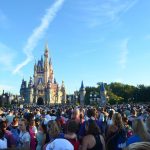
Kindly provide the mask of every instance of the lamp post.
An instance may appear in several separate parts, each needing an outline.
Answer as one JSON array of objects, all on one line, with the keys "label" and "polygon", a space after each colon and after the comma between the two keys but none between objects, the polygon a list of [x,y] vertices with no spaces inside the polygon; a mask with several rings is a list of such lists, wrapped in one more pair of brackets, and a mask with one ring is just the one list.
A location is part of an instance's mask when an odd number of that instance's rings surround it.
[{"label": "lamp post", "polygon": [[78,102],[78,95],[76,95],[75,98],[75,104],[79,103]]},{"label": "lamp post", "polygon": [[91,91],[90,96],[90,104],[92,104],[93,96]]},{"label": "lamp post", "polygon": [[2,105],[6,104],[5,103],[6,97],[4,94],[2,97]]}]

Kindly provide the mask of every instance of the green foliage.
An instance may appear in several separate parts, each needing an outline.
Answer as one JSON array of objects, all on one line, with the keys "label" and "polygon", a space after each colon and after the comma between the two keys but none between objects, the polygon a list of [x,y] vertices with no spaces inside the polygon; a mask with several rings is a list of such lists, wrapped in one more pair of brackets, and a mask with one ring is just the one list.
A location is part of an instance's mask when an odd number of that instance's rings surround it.
[{"label": "green foliage", "polygon": [[[110,104],[125,103],[142,102],[150,102],[150,86],[139,85],[137,86],[130,85],[116,82],[108,84],[105,83],[105,88],[107,92],[108,99]],[[98,87],[86,87],[85,104],[88,105],[90,104],[90,94],[91,92],[99,94],[100,85],[100,81],[98,84],[97,82]],[[94,104],[92,105],[96,105],[98,104]]]}]

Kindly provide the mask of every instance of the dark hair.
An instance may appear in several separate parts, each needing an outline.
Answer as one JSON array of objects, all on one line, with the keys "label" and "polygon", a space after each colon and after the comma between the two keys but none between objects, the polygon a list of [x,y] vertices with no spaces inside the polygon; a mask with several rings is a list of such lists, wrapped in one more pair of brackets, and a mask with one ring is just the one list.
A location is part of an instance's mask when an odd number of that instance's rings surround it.
[{"label": "dark hair", "polygon": [[97,135],[101,133],[101,131],[95,120],[89,120],[87,121],[86,121],[85,125],[88,127],[87,134]]},{"label": "dark hair", "polygon": [[3,139],[4,138],[4,134],[5,134],[3,130],[1,128],[0,130],[0,139]]},{"label": "dark hair", "polygon": [[76,121],[74,120],[70,120],[67,125],[67,131],[72,133],[76,133],[78,129],[78,125]]},{"label": "dark hair", "polygon": [[44,121],[41,125],[42,128],[45,135],[47,132],[47,127],[44,123]]},{"label": "dark hair", "polygon": [[0,124],[0,129],[5,130],[3,129],[7,128],[7,121],[1,121]]},{"label": "dark hair", "polygon": [[13,119],[13,122],[16,122],[14,123],[18,122],[18,117],[15,116]]},{"label": "dark hair", "polygon": [[112,117],[114,113],[113,109],[112,111],[111,109],[108,116],[108,118],[112,119]]}]

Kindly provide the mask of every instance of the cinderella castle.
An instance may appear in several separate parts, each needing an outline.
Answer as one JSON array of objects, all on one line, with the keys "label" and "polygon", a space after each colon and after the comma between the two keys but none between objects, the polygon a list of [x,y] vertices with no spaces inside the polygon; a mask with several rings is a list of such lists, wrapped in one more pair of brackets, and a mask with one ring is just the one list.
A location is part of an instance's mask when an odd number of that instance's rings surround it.
[{"label": "cinderella castle", "polygon": [[54,75],[51,58],[49,58],[49,57],[48,45],[45,46],[44,59],[43,61],[43,56],[42,55],[41,60],[37,60],[39,61],[34,65],[34,72],[33,79],[30,77],[28,84],[23,78],[20,90],[20,94],[24,100],[25,103],[32,104],[34,103],[39,105],[54,104],[58,104],[62,103],[62,104],[66,102],[66,92],[63,80],[62,83],[62,85],[60,87],[59,85],[54,77]]}]

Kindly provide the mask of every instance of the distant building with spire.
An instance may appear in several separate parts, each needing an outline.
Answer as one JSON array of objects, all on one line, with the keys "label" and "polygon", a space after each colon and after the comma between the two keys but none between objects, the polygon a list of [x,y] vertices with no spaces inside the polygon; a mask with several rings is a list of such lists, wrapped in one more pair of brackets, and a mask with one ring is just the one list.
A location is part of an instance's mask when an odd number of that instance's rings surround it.
[{"label": "distant building with spire", "polygon": [[43,56],[41,56],[41,60],[38,60],[37,64],[35,61],[34,70],[33,80],[31,76],[28,85],[27,84],[27,83],[23,78],[20,90],[20,95],[24,98],[24,102],[27,103],[31,103],[29,104],[35,103],[39,105],[48,104],[55,104],[66,103],[66,92],[65,88],[64,81],[63,81],[61,86],[57,83],[55,77],[54,79],[54,75],[53,68],[51,58],[49,60],[49,55],[48,44],[46,44],[45,49],[44,55],[44,59],[43,61]]},{"label": "distant building with spire", "polygon": [[100,87],[100,105],[105,105],[107,103],[107,99],[106,96],[107,98],[107,93],[103,82],[101,82]]},{"label": "distant building with spire", "polygon": [[83,82],[82,80],[80,90],[79,89],[80,100],[80,105],[84,105],[84,101],[86,92]]}]

